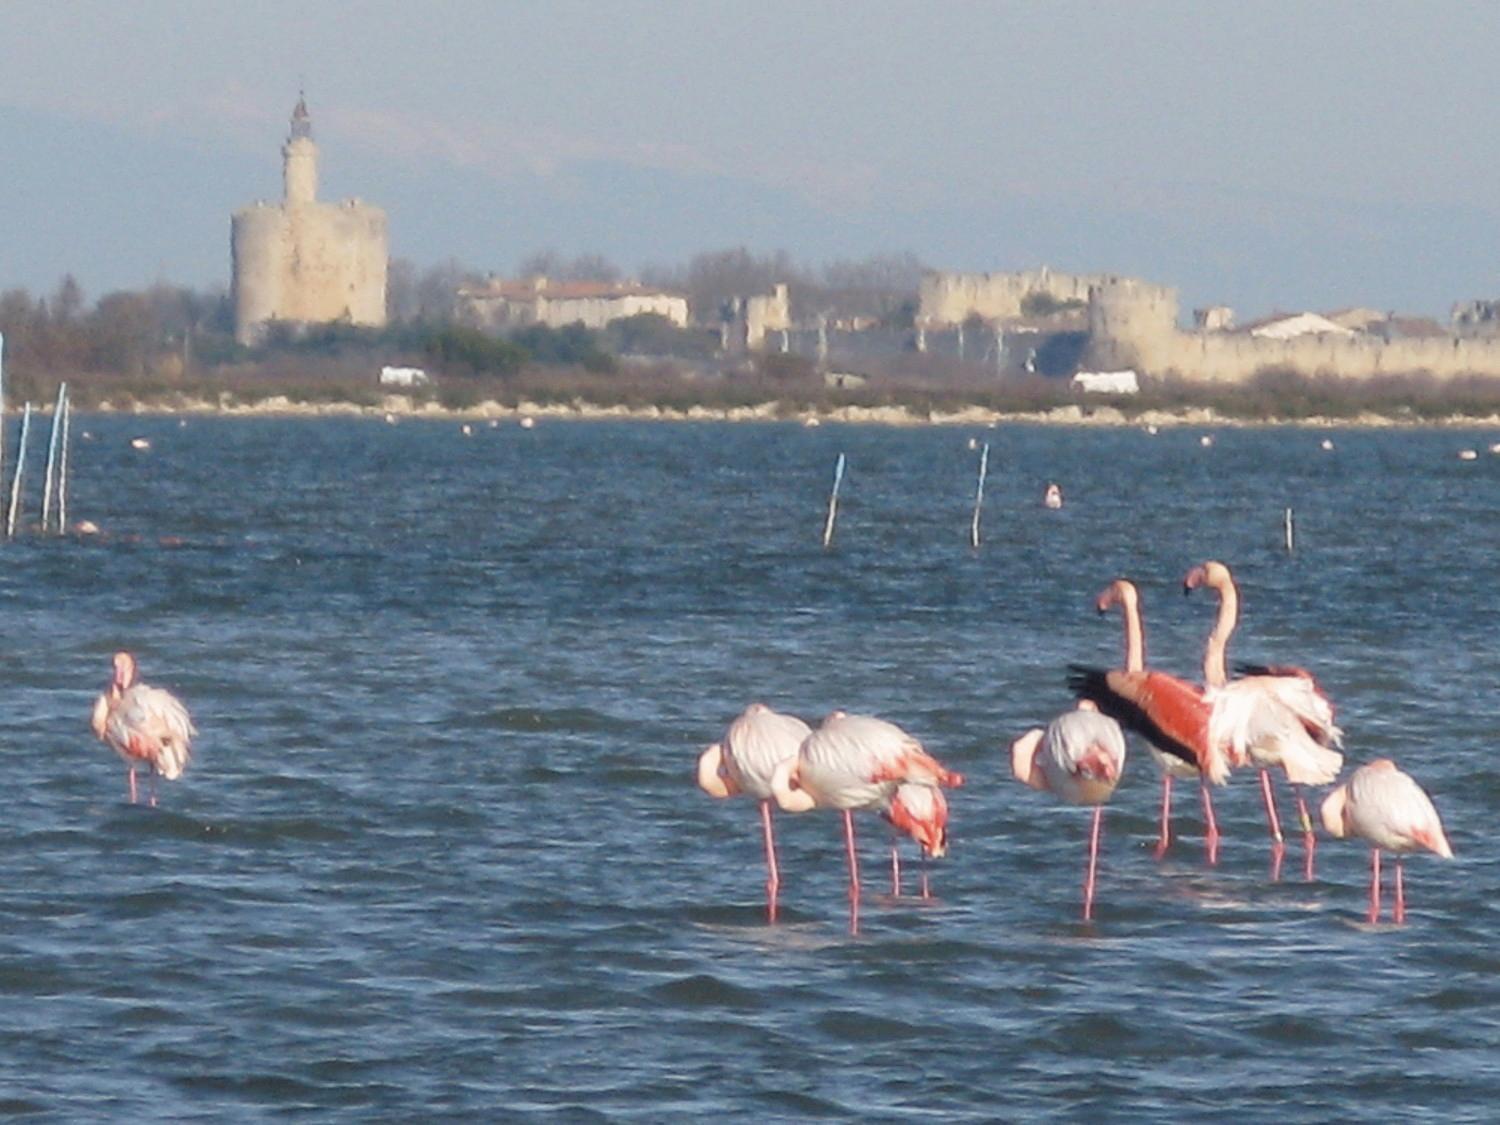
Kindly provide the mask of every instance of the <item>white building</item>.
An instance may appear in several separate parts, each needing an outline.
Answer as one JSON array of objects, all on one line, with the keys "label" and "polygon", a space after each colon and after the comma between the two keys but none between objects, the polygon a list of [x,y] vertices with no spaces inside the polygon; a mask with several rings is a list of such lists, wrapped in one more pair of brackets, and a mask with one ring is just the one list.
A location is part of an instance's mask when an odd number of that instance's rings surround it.
[{"label": "white building", "polygon": [[592,329],[602,328],[610,322],[645,313],[661,315],[682,329],[688,322],[688,305],[685,297],[631,283],[579,282],[555,282],[539,277],[522,280],[493,279],[484,285],[461,288],[458,294],[460,306],[475,324],[493,330],[537,324],[558,328],[577,323]]}]

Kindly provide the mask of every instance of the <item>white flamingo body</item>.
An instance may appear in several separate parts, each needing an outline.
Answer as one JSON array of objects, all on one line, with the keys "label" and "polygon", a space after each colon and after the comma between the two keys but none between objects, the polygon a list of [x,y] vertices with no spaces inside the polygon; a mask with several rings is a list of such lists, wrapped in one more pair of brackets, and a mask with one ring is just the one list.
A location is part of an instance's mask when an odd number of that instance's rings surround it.
[{"label": "white flamingo body", "polygon": [[[771,780],[776,767],[783,761],[795,757],[801,745],[812,731],[807,724],[793,716],[777,712],[761,702],[751,704],[731,722],[720,741],[709,748],[700,759],[700,766],[711,765],[714,772],[731,791],[722,795],[744,794],[759,801],[772,797]],[[714,792],[709,785],[703,784],[706,791]]]},{"label": "white flamingo body", "polygon": [[772,777],[781,763],[795,759],[800,746],[810,733],[810,728],[798,718],[775,711],[761,702],[751,704],[729,724],[721,740],[705,749],[699,757],[696,778],[701,789],[717,798],[727,798],[741,793],[759,801],[768,873],[767,888],[768,918],[772,922],[776,921],[779,880],[770,805]]},{"label": "white flamingo body", "polygon": [[1022,736],[1014,746],[1031,748],[1025,770],[1013,759],[1013,768],[1020,779],[1029,783],[1034,776],[1042,783],[1033,787],[1043,788],[1067,803],[1078,805],[1100,805],[1110,798],[1123,772],[1126,750],[1123,731],[1116,721],[1091,708],[1082,708],[1058,715],[1044,731],[1036,729]]},{"label": "white flamingo body", "polygon": [[915,738],[896,725],[877,718],[835,711],[804,741],[795,758],[780,763],[773,774],[772,791],[779,806],[788,811],[805,811],[819,806],[842,810],[850,875],[851,932],[858,932],[859,881],[852,812],[861,808],[879,808],[897,827],[916,837],[928,855],[941,856],[946,849],[946,802],[940,794],[918,794],[917,789],[961,785],[963,778],[940,765]]},{"label": "white flamingo body", "polygon": [[1443,858],[1452,858],[1452,852],[1435,806],[1428,795],[1415,780],[1385,759],[1379,759],[1355,770],[1348,782],[1334,790],[1325,800],[1322,809],[1325,826],[1336,837],[1353,836],[1368,840],[1374,847],[1401,854],[1428,849]]},{"label": "white flamingo body", "polygon": [[1320,812],[1326,829],[1335,837],[1361,837],[1372,844],[1370,903],[1368,921],[1376,923],[1380,914],[1380,850],[1384,849],[1397,854],[1393,919],[1398,924],[1405,921],[1405,902],[1401,855],[1426,849],[1445,859],[1454,856],[1435,806],[1421,786],[1387,759],[1378,759],[1356,770],[1349,781],[1333,790],[1324,801]]},{"label": "white flamingo body", "polygon": [[951,775],[929,756],[920,742],[896,725],[874,717],[834,712],[803,742],[796,760],[796,783],[818,806],[845,809],[885,807],[903,782],[932,786],[946,784]]},{"label": "white flamingo body", "polygon": [[197,733],[185,705],[168,691],[136,682],[136,662],[131,654],[122,652],[114,656],[114,678],[95,703],[90,723],[95,735],[117,752],[129,769],[131,800],[136,798],[135,771],[141,768],[170,781],[179,778],[191,760],[192,740]]},{"label": "white flamingo body", "polygon": [[[1331,706],[1308,679],[1291,676],[1252,676],[1209,689],[1205,696],[1212,706],[1209,724],[1209,737],[1235,766],[1253,764],[1260,768],[1281,768],[1292,784],[1325,785],[1335,780],[1342,767],[1343,755],[1329,746],[1342,744],[1342,732],[1333,724]],[[1324,745],[1311,733],[1310,728],[1322,731],[1330,745]]]}]

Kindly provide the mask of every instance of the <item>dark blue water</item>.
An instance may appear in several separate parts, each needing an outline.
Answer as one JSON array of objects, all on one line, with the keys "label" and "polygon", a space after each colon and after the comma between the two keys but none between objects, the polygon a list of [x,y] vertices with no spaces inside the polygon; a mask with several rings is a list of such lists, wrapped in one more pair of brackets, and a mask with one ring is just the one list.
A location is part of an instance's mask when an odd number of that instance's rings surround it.
[{"label": "dark blue water", "polygon": [[[1337,432],[1332,454],[1307,430],[1226,430],[1205,450],[1196,430],[936,429],[576,423],[459,431],[456,423],[112,419],[83,420],[69,513],[106,529],[97,542],[21,540],[0,549],[7,810],[0,833],[0,1108],[74,1120],[237,1120],[301,1113],[359,1119],[798,1120],[1488,1120],[1500,1095],[1500,855],[1494,841],[1500,626],[1500,462],[1479,432]],[[1212,556],[1235,567],[1245,611],[1232,655],[1309,665],[1338,702],[1352,761],[1393,756],[1434,794],[1459,858],[1410,860],[1408,926],[1365,926],[1366,849],[1325,840],[1316,881],[1301,880],[1297,847],[1272,883],[1254,779],[1239,776],[1218,802],[1227,839],[1217,869],[1203,864],[1191,793],[1179,798],[1181,840],[1163,863],[1151,858],[1158,779],[1136,753],[1108,816],[1096,925],[1078,921],[1086,815],[1009,781],[1005,749],[1014,735],[1065,708],[1064,665],[1118,660],[1119,621],[1094,614],[1091,597],[1118,573],[1141,584],[1152,662],[1191,674],[1214,609],[1179,592],[1187,567]],[[883,828],[864,820],[870,896],[850,937],[838,819],[820,812],[781,822],[784,923],[764,925],[761,854],[752,804],[710,801],[691,784],[696,752],[753,698],[815,720],[835,706],[896,720],[970,780],[953,798],[952,855],[934,867],[936,902],[882,895]],[[128,806],[123,768],[87,731],[89,707],[119,647],[189,703],[201,732],[198,759],[155,809]],[[976,460],[971,435],[993,442],[982,550],[966,546]],[[833,551],[818,546],[833,461],[850,458]],[[1069,498],[1059,513],[1037,503],[1050,478]],[[1297,553],[1283,550],[1282,512],[1296,508]]]}]

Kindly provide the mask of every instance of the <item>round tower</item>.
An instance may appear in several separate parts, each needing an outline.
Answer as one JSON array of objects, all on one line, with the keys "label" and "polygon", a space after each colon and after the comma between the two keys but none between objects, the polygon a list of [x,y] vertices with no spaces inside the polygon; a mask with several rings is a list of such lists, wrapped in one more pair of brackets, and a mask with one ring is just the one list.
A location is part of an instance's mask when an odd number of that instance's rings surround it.
[{"label": "round tower", "polygon": [[1089,333],[1088,362],[1100,370],[1131,368],[1157,373],[1170,366],[1177,329],[1178,298],[1175,290],[1134,279],[1109,277],[1089,289]]},{"label": "round tower", "polygon": [[282,151],[284,162],[284,199],[288,207],[315,203],[317,188],[317,149],[312,139],[310,116],[303,96],[299,95],[299,100],[291,116],[289,135]]}]

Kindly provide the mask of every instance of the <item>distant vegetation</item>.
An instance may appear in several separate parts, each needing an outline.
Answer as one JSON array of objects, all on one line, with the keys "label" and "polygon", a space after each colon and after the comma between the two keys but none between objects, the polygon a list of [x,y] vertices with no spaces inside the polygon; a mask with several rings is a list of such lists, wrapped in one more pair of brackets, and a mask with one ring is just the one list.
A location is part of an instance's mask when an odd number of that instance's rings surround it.
[{"label": "distant vegetation", "polygon": [[[479,279],[477,272],[452,262],[421,272],[400,261],[392,263],[389,288],[390,325],[380,330],[334,324],[303,331],[274,330],[253,350],[234,343],[229,296],[166,285],[107,294],[91,305],[70,277],[44,298],[16,288],[0,294],[8,401],[48,401],[66,378],[78,406],[144,404],[168,408],[197,400],[249,403],[277,396],[304,403],[344,402],[376,406],[384,394],[375,377],[382,364],[419,365],[434,375],[434,384],[402,392],[459,410],[487,401],[587,402],[603,406],[732,407],[774,402],[786,413],[850,405],[948,412],[972,406],[1003,412],[1032,412],[1070,405],[1116,408],[1127,416],[1206,407],[1229,419],[1352,418],[1365,413],[1414,420],[1500,414],[1500,379],[1435,380],[1422,374],[1367,380],[1318,379],[1270,370],[1239,386],[1145,379],[1139,396],[1081,397],[1062,377],[1074,371],[1088,339],[1082,332],[1053,333],[1037,350],[1037,376],[999,379],[979,364],[908,351],[861,360],[862,386],[830,388],[809,358],[771,353],[750,360],[719,357],[716,317],[686,330],[650,313],[614,323],[604,331],[528,326],[497,336],[461,322],[453,297],[459,285]],[[698,256],[684,266],[648,269],[647,279],[688,292],[699,311],[731,296],[764,291],[775,281],[788,281],[797,318],[859,316],[890,328],[911,328],[920,264],[908,256],[802,270],[782,255],[762,258],[731,249]],[[620,271],[593,255],[569,259],[545,251],[528,259],[525,269],[562,278],[614,278]],[[1070,303],[1030,301],[1029,312],[1040,316]]]}]

